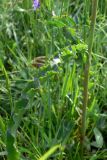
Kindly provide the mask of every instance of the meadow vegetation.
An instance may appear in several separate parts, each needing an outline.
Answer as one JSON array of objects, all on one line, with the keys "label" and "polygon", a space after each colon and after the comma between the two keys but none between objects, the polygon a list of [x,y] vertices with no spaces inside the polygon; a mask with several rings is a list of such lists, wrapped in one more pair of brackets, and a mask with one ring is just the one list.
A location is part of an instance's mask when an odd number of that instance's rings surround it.
[{"label": "meadow vegetation", "polygon": [[107,0],[99,0],[98,2],[96,22],[94,33],[94,37],[89,74],[88,93],[88,102],[86,112],[86,132],[84,142],[84,148],[82,158],[81,155],[81,119],[83,103],[84,73],[84,67],[87,62],[88,54],[88,48],[90,31],[92,0],[40,0],[40,7],[34,10],[32,0],[1,0],[0,7],[0,160],[8,160],[61,160],[107,160],[107,84],[106,86],[107,78]]}]

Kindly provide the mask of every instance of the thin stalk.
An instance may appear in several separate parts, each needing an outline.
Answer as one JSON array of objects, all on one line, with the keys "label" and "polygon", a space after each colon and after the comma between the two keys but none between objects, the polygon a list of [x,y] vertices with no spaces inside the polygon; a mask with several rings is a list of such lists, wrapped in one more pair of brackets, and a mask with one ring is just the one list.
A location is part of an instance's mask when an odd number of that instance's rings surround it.
[{"label": "thin stalk", "polygon": [[6,79],[6,88],[8,92],[8,95],[10,104],[11,112],[13,108],[13,102],[11,92],[10,86],[10,82],[7,71],[6,70],[2,62],[2,60],[0,60],[0,66],[2,69],[4,75]]},{"label": "thin stalk", "polygon": [[84,159],[83,155],[84,149],[85,136],[86,132],[86,110],[88,102],[88,89],[89,77],[89,73],[90,69],[91,61],[92,48],[93,44],[94,33],[96,18],[97,8],[98,0],[93,0],[92,3],[93,1],[92,6],[92,14],[91,18],[90,31],[89,38],[88,49],[88,53],[87,60],[85,64],[84,73],[84,82],[83,86],[84,84],[83,89],[84,87],[83,94],[83,102],[82,115],[81,130],[81,158],[82,160]]}]

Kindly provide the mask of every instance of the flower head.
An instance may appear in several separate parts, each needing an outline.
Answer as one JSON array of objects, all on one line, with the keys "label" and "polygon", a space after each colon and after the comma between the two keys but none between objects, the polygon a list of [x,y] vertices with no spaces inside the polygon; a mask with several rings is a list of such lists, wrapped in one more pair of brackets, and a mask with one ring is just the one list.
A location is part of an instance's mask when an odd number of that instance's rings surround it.
[{"label": "flower head", "polygon": [[39,0],[34,0],[33,3],[34,10],[35,10],[40,7],[40,3]]},{"label": "flower head", "polygon": [[61,64],[61,62],[60,58],[56,57],[50,62],[51,67],[52,67],[59,64],[60,62]]}]

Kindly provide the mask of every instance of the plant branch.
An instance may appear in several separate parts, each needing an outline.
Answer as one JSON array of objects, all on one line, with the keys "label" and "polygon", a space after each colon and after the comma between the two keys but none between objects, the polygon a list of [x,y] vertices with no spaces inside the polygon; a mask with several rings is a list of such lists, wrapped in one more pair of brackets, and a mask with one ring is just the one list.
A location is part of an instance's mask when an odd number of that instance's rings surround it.
[{"label": "plant branch", "polygon": [[92,48],[93,44],[94,33],[96,18],[97,8],[98,0],[93,0],[92,3],[93,1],[92,6],[92,14],[90,28],[89,40],[88,45],[88,55],[87,60],[85,64],[84,75],[84,82],[83,86],[84,84],[83,89],[84,87],[83,94],[83,102],[82,115],[81,130],[81,156],[82,160],[85,158],[83,158],[84,144],[85,139],[86,125],[86,112],[88,101],[88,89],[89,77],[89,73],[90,69],[91,61]]}]

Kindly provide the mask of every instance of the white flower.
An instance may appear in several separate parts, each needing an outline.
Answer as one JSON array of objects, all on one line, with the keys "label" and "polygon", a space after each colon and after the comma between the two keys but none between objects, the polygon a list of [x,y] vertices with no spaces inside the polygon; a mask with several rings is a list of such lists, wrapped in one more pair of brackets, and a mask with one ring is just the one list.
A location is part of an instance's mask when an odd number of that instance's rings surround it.
[{"label": "white flower", "polygon": [[57,65],[62,62],[61,61],[59,58],[54,58],[50,63],[51,67],[55,66],[53,65]]}]

